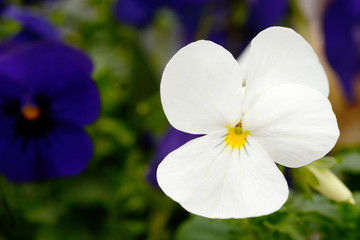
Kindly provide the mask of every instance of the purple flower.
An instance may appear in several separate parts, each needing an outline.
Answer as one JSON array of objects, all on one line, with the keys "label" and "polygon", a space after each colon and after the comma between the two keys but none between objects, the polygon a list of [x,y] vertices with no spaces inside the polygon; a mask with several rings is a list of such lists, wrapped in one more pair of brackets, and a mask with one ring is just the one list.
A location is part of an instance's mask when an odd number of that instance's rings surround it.
[{"label": "purple flower", "polygon": [[185,143],[191,140],[200,136],[202,135],[196,135],[185,133],[176,129],[172,127],[170,127],[169,131],[168,131],[166,136],[161,141],[158,146],[154,160],[152,161],[147,174],[147,180],[154,186],[158,188],[160,188],[159,187],[156,176],[157,167],[168,154],[181,146]]},{"label": "purple flower", "polygon": [[352,84],[355,75],[360,72],[360,1],[356,0],[333,0],[328,7],[324,17],[324,28],[326,52],[329,62],[338,74],[342,81],[345,89],[350,99],[353,99]]},{"label": "purple flower", "polygon": [[[276,0],[272,1],[260,0],[248,0],[247,3],[249,14],[244,26],[233,25],[231,17],[237,9],[233,7],[239,3],[234,2],[218,0],[130,0],[118,0],[115,9],[115,13],[119,21],[137,27],[144,27],[149,24],[160,7],[167,7],[176,13],[183,27],[184,33],[184,45],[199,38],[204,38],[209,39],[221,45],[226,45],[228,50],[233,48],[227,45],[233,43],[242,46],[241,49],[259,32],[270,26],[278,23],[281,18],[285,15],[288,5],[288,0]],[[243,38],[244,33],[248,38],[239,40],[239,34]],[[239,49],[236,51],[231,51],[235,54],[239,54]]]},{"label": "purple flower", "polygon": [[200,38],[205,38],[223,46],[230,50],[236,58],[253,38],[261,31],[271,26],[278,24],[280,20],[284,17],[288,9],[288,0],[276,0],[272,1],[260,0],[248,0],[246,3],[248,14],[247,19],[240,25],[232,20],[232,16],[238,12],[237,8],[239,3],[228,1],[213,0],[191,1],[168,0],[168,3],[178,16],[183,26],[185,35],[184,43],[187,44]]},{"label": "purple flower", "polygon": [[246,23],[247,28],[252,31],[258,33],[263,30],[271,26],[278,24],[279,20],[287,13],[288,9],[288,0],[274,0],[270,1],[264,0],[247,0],[249,8],[249,16]]},{"label": "purple flower", "polygon": [[215,42],[219,44],[224,45],[225,41],[225,31],[227,31],[228,23],[231,12],[230,11],[230,6],[228,1],[214,0],[196,0],[198,1],[184,0],[181,1],[177,0],[168,0],[168,6],[175,12],[179,19],[183,27],[184,35],[184,43],[185,45],[199,38],[205,38],[210,39]]},{"label": "purple flower", "polygon": [[21,24],[22,28],[16,35],[11,37],[8,41],[12,42],[13,44],[26,43],[31,41],[48,40],[60,40],[60,34],[56,28],[49,23],[44,19],[37,15],[27,10],[19,8],[15,6],[9,6],[3,11],[2,16],[9,19],[15,20]]},{"label": "purple flower", "polygon": [[41,42],[30,44],[24,44],[1,55],[0,64],[0,171],[11,181],[24,181],[41,180],[75,175],[80,173],[87,165],[93,153],[93,148],[91,140],[84,130],[84,125],[91,123],[98,117],[100,107],[99,94],[96,86],[91,77],[92,65],[89,59],[81,52],[59,43],[51,42]]},{"label": "purple flower", "polygon": [[274,25],[278,25],[285,16],[288,11],[289,5],[289,0],[274,0],[270,1],[264,0],[247,0],[248,14],[244,24],[239,28],[237,30],[234,35],[229,37],[229,43],[225,47],[237,57],[257,34],[263,30]]},{"label": "purple flower", "polygon": [[58,0],[22,0],[21,2],[26,5],[38,4],[46,2],[54,2]]},{"label": "purple flower", "polygon": [[153,19],[157,11],[162,7],[167,7],[171,9],[179,15],[180,20],[186,27],[190,27],[192,29],[198,27],[199,20],[208,4],[212,2],[224,2],[217,0],[117,0],[115,7],[115,14],[118,20],[123,23],[131,25],[137,27],[144,27],[148,25]]},{"label": "purple flower", "polygon": [[115,9],[115,14],[118,20],[123,23],[132,25],[138,27],[143,27],[147,25],[153,18],[157,10],[162,4],[163,0],[120,0],[116,2]]},{"label": "purple flower", "polygon": [[5,9],[7,4],[6,3],[4,0],[0,0],[0,15],[4,9]]}]

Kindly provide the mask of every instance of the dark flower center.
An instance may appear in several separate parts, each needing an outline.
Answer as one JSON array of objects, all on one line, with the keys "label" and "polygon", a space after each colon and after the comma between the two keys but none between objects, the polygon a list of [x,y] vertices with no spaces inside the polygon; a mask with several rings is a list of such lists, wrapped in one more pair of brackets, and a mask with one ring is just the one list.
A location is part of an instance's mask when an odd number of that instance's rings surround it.
[{"label": "dark flower center", "polygon": [[38,120],[41,114],[41,109],[37,106],[35,106],[31,104],[27,104],[23,107],[22,112],[23,118],[29,121],[33,121]]},{"label": "dark flower center", "polygon": [[37,137],[42,136],[46,136],[54,127],[55,120],[50,116],[51,114],[50,109],[51,111],[51,103],[50,99],[44,96],[40,95],[34,98],[33,101],[35,103],[28,103],[22,104],[20,100],[14,99],[8,99],[5,101],[3,106],[0,106],[0,113],[1,109],[4,115],[13,121],[13,125],[15,129],[15,136],[26,138]]}]

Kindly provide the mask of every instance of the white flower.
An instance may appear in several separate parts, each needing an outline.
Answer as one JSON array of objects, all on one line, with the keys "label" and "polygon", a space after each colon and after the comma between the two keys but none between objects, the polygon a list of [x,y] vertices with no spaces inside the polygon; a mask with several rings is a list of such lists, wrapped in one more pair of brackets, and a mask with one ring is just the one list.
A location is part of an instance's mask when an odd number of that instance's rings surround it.
[{"label": "white flower", "polygon": [[[287,182],[275,163],[290,167],[300,167],[324,156],[336,144],[339,134],[336,118],[327,97],[329,92],[328,81],[315,53],[309,44],[299,35],[289,28],[273,27],[260,32],[252,41],[247,60],[242,60],[241,67],[227,50],[209,41],[201,40],[188,45],[175,54],[165,68],[161,83],[161,99],[165,113],[171,125],[179,130],[190,133],[206,135],[191,141],[169,154],[158,167],[157,176],[160,187],[169,197],[178,202],[189,212],[209,218],[244,218],[269,214],[279,209],[289,196]],[[241,86],[244,78],[245,87]]]}]

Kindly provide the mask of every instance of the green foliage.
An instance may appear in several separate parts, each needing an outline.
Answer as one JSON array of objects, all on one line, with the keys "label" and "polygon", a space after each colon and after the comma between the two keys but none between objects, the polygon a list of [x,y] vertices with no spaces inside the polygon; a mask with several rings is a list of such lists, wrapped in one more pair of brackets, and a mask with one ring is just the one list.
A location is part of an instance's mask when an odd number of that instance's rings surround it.
[{"label": "green foliage", "polygon": [[237,228],[234,226],[228,225],[223,222],[219,220],[214,220],[201,217],[197,216],[193,216],[188,220],[184,224],[180,226],[176,235],[175,240],[214,240],[223,239],[225,240],[227,235],[232,231],[236,231]]},{"label": "green foliage", "polygon": [[7,20],[1,22],[0,35],[0,39],[2,39],[6,37],[7,36],[14,34],[20,30],[21,28],[21,26],[17,23],[13,21]]},{"label": "green foliage", "polygon": [[322,158],[317,160],[309,164],[309,165],[320,168],[326,168],[328,169],[333,167],[341,163],[343,159],[344,158],[338,157],[324,157]]},{"label": "green foliage", "polygon": [[307,198],[312,199],[313,193],[311,186],[318,185],[319,183],[318,179],[306,168],[304,167],[303,167],[295,169],[291,169],[291,177],[293,180],[294,184],[296,188],[302,191]]},{"label": "green foliage", "polygon": [[350,151],[343,153],[341,156],[343,159],[342,163],[335,167],[334,170],[337,172],[347,172],[351,173],[358,174],[360,173],[360,152],[358,151]]},{"label": "green foliage", "polygon": [[292,192],[288,201],[280,210],[267,216],[245,219],[216,220],[203,218],[198,216],[193,216],[178,229],[175,240],[189,240],[216,239],[229,240],[246,239],[253,240],[270,239],[291,240],[320,239],[348,239],[352,240],[359,239],[360,235],[359,225],[360,213],[360,192],[355,193],[356,205],[341,204],[337,204],[319,195],[314,195],[313,200],[305,199],[303,195]]}]

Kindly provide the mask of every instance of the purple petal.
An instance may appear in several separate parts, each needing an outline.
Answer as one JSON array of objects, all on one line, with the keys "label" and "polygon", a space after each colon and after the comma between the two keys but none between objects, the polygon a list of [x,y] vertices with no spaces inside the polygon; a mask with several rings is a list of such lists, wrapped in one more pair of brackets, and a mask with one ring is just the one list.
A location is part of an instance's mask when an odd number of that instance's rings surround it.
[{"label": "purple petal", "polygon": [[46,137],[26,139],[12,134],[10,132],[0,137],[0,167],[1,171],[9,180],[19,182],[49,179],[61,177],[73,176],[82,172],[90,160],[93,152],[92,142],[86,133],[80,128],[62,125],[55,128],[53,132],[49,133]]},{"label": "purple petal", "polygon": [[200,136],[202,135],[195,135],[186,133],[175,129],[175,128],[171,127],[164,139],[160,142],[157,148],[155,157],[153,161],[151,162],[147,176],[148,181],[154,186],[159,188],[158,181],[157,183],[156,173],[158,166],[167,155],[171,152],[175,150],[187,142],[191,140]]},{"label": "purple petal", "polygon": [[87,124],[95,120],[99,114],[100,108],[99,94],[95,84],[91,78],[92,64],[88,57],[81,52],[59,43],[44,42],[42,43],[32,44],[22,48],[18,48],[14,51],[6,52],[0,59],[0,76],[3,76],[19,85],[23,93],[23,98],[35,99],[38,95],[49,100],[50,105],[50,116],[60,120],[70,122],[74,124],[81,125]]},{"label": "purple petal", "polygon": [[132,25],[138,27],[143,27],[149,23],[153,18],[157,9],[161,6],[163,0],[118,0],[115,6],[115,14],[118,20],[123,23]]},{"label": "purple petal", "polygon": [[331,65],[339,75],[342,81],[349,98],[353,100],[352,84],[354,76],[360,69],[360,57],[359,53],[360,49],[360,1],[344,0],[335,0],[329,6],[325,14],[324,21],[324,32],[325,36],[326,52],[329,62]]},{"label": "purple petal", "polygon": [[0,0],[0,14],[2,14],[2,13],[5,9],[7,5],[5,1],[6,0]]},{"label": "purple petal", "polygon": [[261,31],[265,29],[278,23],[285,14],[287,10],[288,4],[288,0],[274,0],[270,1],[266,0],[248,0],[249,7],[250,11],[250,14],[247,21],[247,28],[256,34]]},{"label": "purple petal", "polygon": [[[184,44],[190,43],[198,38],[205,38],[214,41],[219,44],[223,45],[225,43],[226,33],[226,23],[230,15],[230,9],[228,3],[224,1],[214,0],[180,0],[169,0],[168,3],[169,7],[177,14],[180,21],[183,27],[185,37],[184,40]],[[201,32],[204,30],[202,25],[205,16],[210,16],[212,17],[206,20],[211,22],[209,28],[205,32]],[[197,36],[200,32],[202,34]]]},{"label": "purple petal", "polygon": [[11,41],[18,43],[23,43],[32,41],[47,40],[60,40],[60,34],[57,29],[44,19],[28,10],[22,9],[15,6],[10,6],[2,13],[3,17],[12,19],[18,21],[22,26],[22,30],[17,34],[11,38]]},{"label": "purple petal", "polygon": [[47,2],[54,2],[58,0],[22,0],[22,3],[28,5],[37,4]]},{"label": "purple petal", "polygon": [[212,2],[218,1],[220,0],[168,0],[169,2],[181,4],[194,4],[192,5],[198,4],[202,4],[200,5]]},{"label": "purple petal", "polygon": [[96,120],[100,113],[100,98],[99,93],[97,87],[93,81],[90,79],[86,82],[76,82],[67,88],[53,97],[52,106],[52,110],[53,110],[50,114],[50,116],[58,120],[77,124],[81,126],[82,125],[88,124]]},{"label": "purple petal", "polygon": [[21,95],[21,89],[16,82],[11,81],[8,79],[6,79],[6,76],[2,76],[0,73],[0,115],[2,112],[2,106],[6,105],[9,101],[13,101],[17,99],[20,99]]}]

